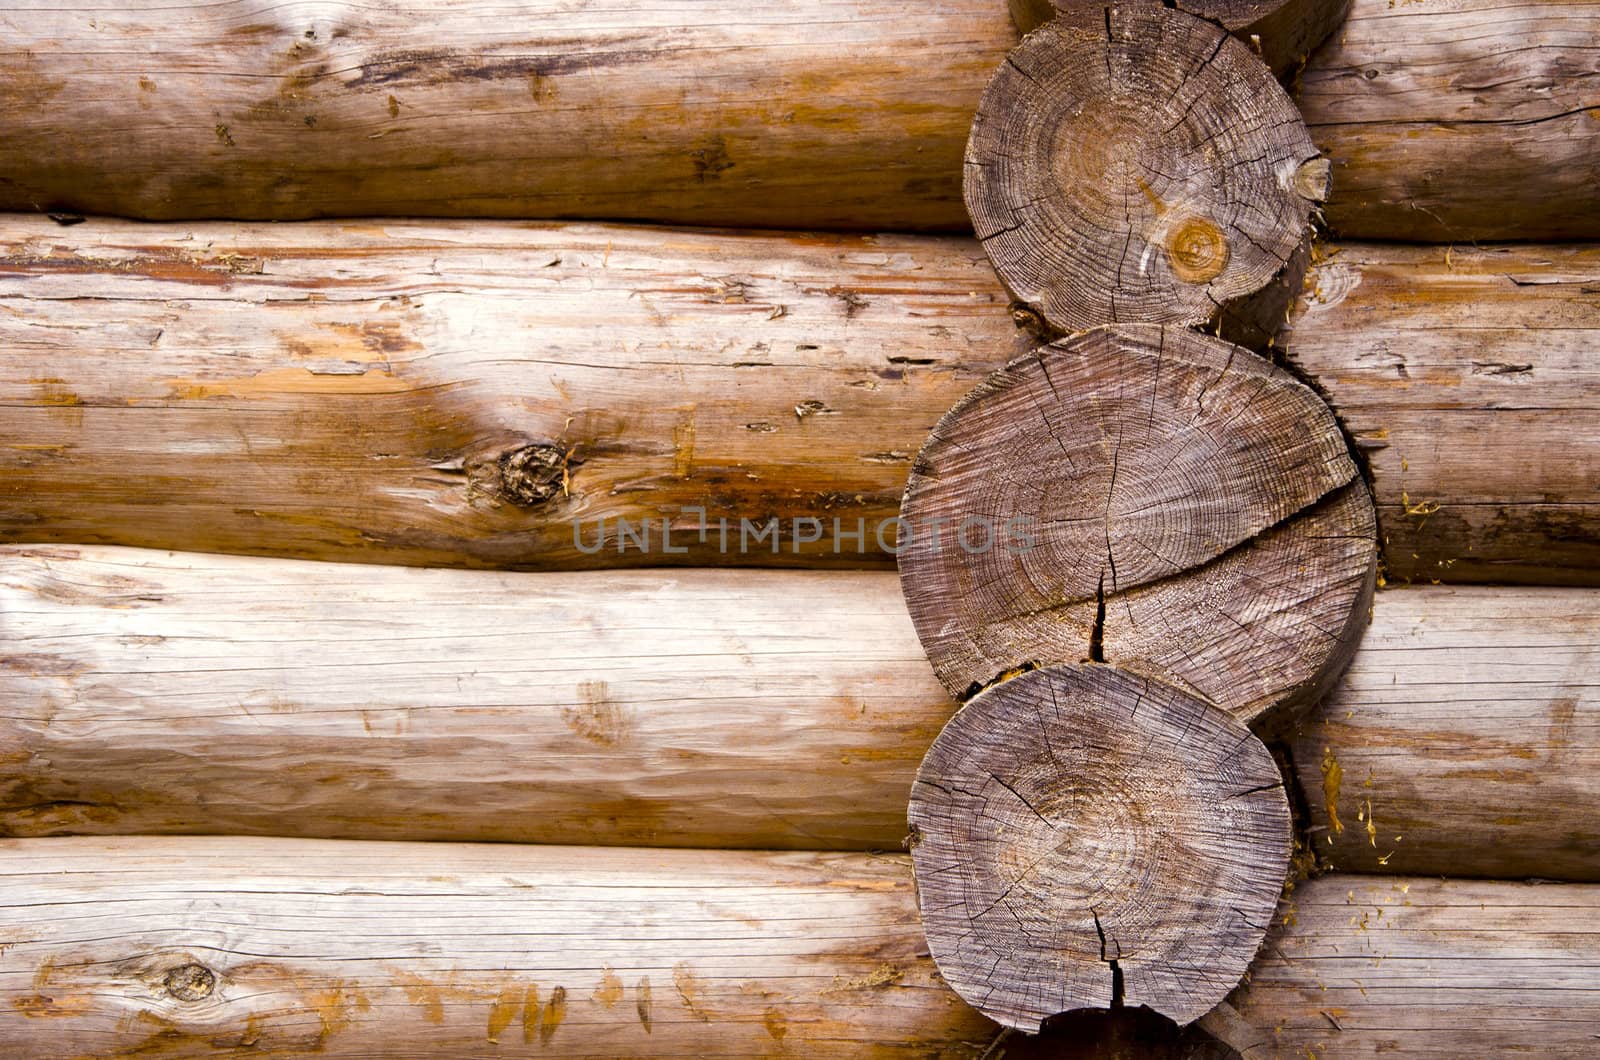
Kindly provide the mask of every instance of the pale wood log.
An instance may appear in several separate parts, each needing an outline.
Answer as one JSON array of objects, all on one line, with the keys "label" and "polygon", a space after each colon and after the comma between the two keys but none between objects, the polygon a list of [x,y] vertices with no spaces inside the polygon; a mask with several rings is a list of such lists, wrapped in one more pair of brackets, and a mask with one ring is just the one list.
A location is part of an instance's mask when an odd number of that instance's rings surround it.
[{"label": "pale wood log", "polygon": [[899,848],[906,834],[905,805],[917,764],[954,707],[929,671],[890,574],[693,571],[515,575],[166,554],[127,549],[11,546],[0,551],[0,834],[208,832],[350,837],[798,848]]},{"label": "pale wood log", "polygon": [[1355,0],[1347,21],[1313,57],[1299,78],[1298,102],[1315,141],[1332,162],[1333,193],[1325,210],[1328,222],[1343,237],[1447,242],[1502,239],[1592,239],[1600,237],[1600,109],[1594,90],[1600,7],[1594,0],[1454,0],[1447,4]]},{"label": "pale wood log", "polygon": [[[539,567],[718,563],[888,565],[872,528],[896,516],[912,458],[934,424],[972,386],[1023,349],[1004,311],[1006,298],[976,243],[955,238],[778,236],[561,225],[359,224],[141,226],[99,221],[64,229],[38,218],[0,218],[0,539],[111,543],[429,565]],[[1582,247],[1439,249],[1346,245],[1316,276],[1321,306],[1300,316],[1289,350],[1369,452],[1392,577],[1600,583],[1600,433],[1600,371],[1584,353],[1599,341],[1600,254]],[[583,555],[572,544],[575,518],[592,546],[598,519],[653,520],[648,552],[610,532],[601,555]],[[739,554],[739,518],[758,525],[776,516],[786,527],[777,556],[764,541]],[[730,546],[698,541],[686,504],[732,520]],[[521,490],[505,490],[504,461],[518,454],[568,457],[565,470],[524,463]],[[797,541],[792,519],[811,516],[823,524],[818,542]],[[1407,505],[1445,505],[1427,520],[1398,518]],[[833,537],[832,518],[848,533],[865,520],[864,544]],[[660,518],[674,519],[673,549],[662,552]]]},{"label": "pale wood log", "polygon": [[0,208],[65,209],[158,219],[202,216],[271,219],[361,215],[633,218],[707,224],[879,228],[966,227],[959,188],[961,149],[981,87],[1017,38],[998,0],[956,0],[931,6],[894,0],[782,0],[756,5],[730,0],[661,5],[635,0],[519,0],[498,4],[461,0],[262,6],[140,0],[107,9],[53,0],[5,14],[0,53]]},{"label": "pale wood log", "polygon": [[1600,584],[1600,363],[1594,355],[1600,332],[1600,249],[1584,246],[1509,248],[1352,246],[1339,245],[1312,272],[1300,311],[1286,340],[1290,362],[1323,391],[1366,459],[1377,500],[1386,572],[1391,579]]},{"label": "pale wood log", "polygon": [[[911,531],[898,560],[909,611],[939,679],[953,695],[967,696],[1014,668],[1094,660],[1134,669],[1195,692],[1253,725],[1273,727],[1315,700],[1354,653],[1370,600],[1378,547],[1372,504],[1333,416],[1312,390],[1245,349],[1184,329],[1146,325],[1097,329],[1022,356],[980,384],[939,421],[914,463],[901,513]],[[977,532],[993,527],[989,548]]]},{"label": "pale wood log", "polygon": [[1070,1011],[1144,1006],[1182,1026],[1194,1022],[1223,1000],[1255,957],[1286,881],[1291,846],[1290,813],[1281,775],[1269,751],[1235,716],[1204,700],[1115,667],[1090,664],[1030,671],[989,688],[964,705],[935,740],[917,774],[908,812],[919,906],[931,953],[945,981],[975,1008],[1009,1028],[1036,1033],[1048,1019]]},{"label": "pale wood log", "polygon": [[[910,862],[903,856],[653,851],[248,839],[244,838],[10,840],[2,843],[8,900],[0,907],[0,1042],[33,1060],[140,1055],[415,1058],[820,1055],[979,1058],[996,1031],[937,980],[916,920]],[[1600,887],[1331,876],[1300,885],[1234,1003],[1244,1018],[1275,1037],[1279,1055],[1393,1055],[1450,1058],[1499,1055],[1533,1044],[1540,1056],[1590,1057],[1600,1021]]]},{"label": "pale wood log", "polygon": [[32,1060],[146,1055],[177,1056],[480,1058],[488,1056],[653,1057],[837,1056],[977,1058],[996,1031],[938,981],[916,914],[905,857],[208,838],[136,839],[51,839],[0,843],[7,890],[0,906],[0,1042]]},{"label": "pale wood log", "polygon": [[[1280,77],[1294,74],[1314,49],[1340,24],[1350,8],[1351,0],[1179,0],[1168,5],[1218,23],[1254,49]],[[1091,6],[1084,0],[1008,0],[1013,19],[1020,31],[1027,34],[1055,16],[1059,10]],[[1153,4],[1167,0],[1145,0]]]},{"label": "pale wood log", "polygon": [[1327,169],[1290,99],[1260,60],[1213,22],[1155,4],[1073,6],[1028,36],[1007,58],[983,93],[966,151],[964,195],[975,231],[1009,292],[1019,319],[1045,334],[1062,335],[1113,322],[1204,325],[1255,349],[1270,343],[1304,275],[1312,209],[1327,195]]},{"label": "pale wood log", "polygon": [[1447,1058],[1523,1055],[1559,1058],[1592,1058],[1600,1041],[1600,887],[1330,875],[1298,886],[1233,1003],[1244,1017],[1267,1034],[1274,1056],[1328,1058],[1381,1056]]},{"label": "pale wood log", "polygon": [[1310,813],[1314,851],[1339,870],[1467,876],[1600,879],[1600,633],[1600,592],[1570,589],[1416,587],[1379,594],[1372,623],[1349,670],[1292,741],[1294,766]]}]

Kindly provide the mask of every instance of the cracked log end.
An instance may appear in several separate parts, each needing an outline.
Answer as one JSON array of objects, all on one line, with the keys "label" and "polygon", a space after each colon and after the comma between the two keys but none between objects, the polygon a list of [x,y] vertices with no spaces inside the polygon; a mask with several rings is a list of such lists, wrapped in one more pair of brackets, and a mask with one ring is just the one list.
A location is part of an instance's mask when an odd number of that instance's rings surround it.
[{"label": "cracked log end", "polygon": [[1313,210],[1326,188],[1316,149],[1291,100],[1257,56],[1213,22],[1155,5],[1074,8],[1032,34],[1014,50],[986,88],[966,151],[965,198],[977,234],[1009,294],[1060,335],[1118,321],[1216,326],[1236,341],[1259,347],[1271,340],[1303,278]]},{"label": "cracked log end", "polygon": [[[1370,601],[1377,554],[1375,510],[1332,413],[1310,389],[1249,351],[1187,330],[1144,325],[1097,329],[1019,358],[984,381],[940,420],[913,465],[900,515],[914,531],[899,557],[902,588],[915,626],[940,681],[957,697],[1014,668],[1094,660],[1135,669],[1202,695],[1251,725],[1273,723],[1314,700],[1351,659]],[[984,551],[967,548],[982,536],[949,532],[974,525],[1012,526]],[[926,528],[948,528],[937,541]]]},{"label": "cracked log end", "polygon": [[1047,1019],[1072,1010],[1144,1006],[1182,1025],[1202,1017],[1236,985],[1258,950],[1286,879],[1291,841],[1289,810],[1280,775],[1267,749],[1237,718],[1195,696],[1113,667],[1090,664],[1032,671],[985,690],[951,719],[925,757],[912,792],[908,820],[918,840],[912,850],[920,909],[930,950],[943,978],[976,1009],[1005,1026],[1032,1033]]},{"label": "cracked log end", "polygon": [[[1293,73],[1309,54],[1344,21],[1352,0],[1175,0],[1178,9],[1219,24],[1257,52],[1280,78]],[[1058,10],[1087,7],[1099,11],[1103,4],[1090,4],[1083,0],[1009,0],[1014,23],[1025,35],[1056,16]]]}]

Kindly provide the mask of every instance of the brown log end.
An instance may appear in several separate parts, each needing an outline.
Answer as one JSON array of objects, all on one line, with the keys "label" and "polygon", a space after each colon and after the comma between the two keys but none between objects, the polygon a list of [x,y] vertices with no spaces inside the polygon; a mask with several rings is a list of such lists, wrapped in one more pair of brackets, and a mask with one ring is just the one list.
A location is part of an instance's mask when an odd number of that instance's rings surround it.
[{"label": "brown log end", "polygon": [[965,199],[977,234],[1011,297],[1061,335],[1112,322],[1146,322],[1215,326],[1235,340],[1258,348],[1271,340],[1303,278],[1313,209],[1326,193],[1326,170],[1293,103],[1257,55],[1213,22],[1159,6],[1073,7],[1023,40],[991,80],[974,121],[965,159]]},{"label": "brown log end", "polygon": [[[1352,0],[1177,0],[1173,7],[1218,24],[1255,50],[1280,77],[1292,74],[1299,65],[1347,16]],[[1097,11],[1105,5],[1098,3],[1090,4],[1083,0],[1009,0],[1014,23],[1025,35],[1056,16],[1059,9],[1091,7]],[[1153,4],[1163,0],[1146,0]]]},{"label": "brown log end", "polygon": [[908,807],[918,899],[929,948],[944,980],[975,1008],[1007,1027],[1036,1033],[1045,1020],[1073,1010],[1144,1006],[1182,1025],[1202,1017],[1237,984],[1261,944],[1286,878],[1291,840],[1289,807],[1280,775],[1267,748],[1236,718],[1203,700],[1135,674],[1093,664],[1028,672],[983,692],[951,719],[924,758]]},{"label": "brown log end", "polygon": [[1221,341],[1179,328],[1129,326],[1094,330],[1018,359],[989,377],[940,420],[913,465],[901,512],[907,534],[899,556],[901,583],[914,624],[939,679],[955,696],[968,696],[1009,669],[1093,660],[1131,668],[1194,691],[1254,725],[1309,704],[1348,663],[1366,618],[1377,557],[1374,507],[1332,414],[1311,390],[1262,358]]}]

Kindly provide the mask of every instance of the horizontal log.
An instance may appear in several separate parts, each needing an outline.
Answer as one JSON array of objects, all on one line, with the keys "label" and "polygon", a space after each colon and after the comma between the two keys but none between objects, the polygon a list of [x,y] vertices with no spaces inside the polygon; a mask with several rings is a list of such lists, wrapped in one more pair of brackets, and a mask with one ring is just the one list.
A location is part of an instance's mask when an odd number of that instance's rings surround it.
[{"label": "horizontal log", "polygon": [[[419,0],[376,7],[339,3],[255,10],[195,3],[88,9],[57,1],[6,16],[0,68],[0,209],[85,211],[155,219],[206,217],[281,219],[342,215],[598,217],[778,227],[967,228],[960,192],[962,151],[983,87],[1017,41],[1004,3],[975,0],[917,6],[893,0],[784,0],[755,7],[718,0],[663,9],[632,0],[487,5]],[[1600,12],[1595,3],[1469,0],[1438,7],[1355,0],[1349,20],[1301,71],[1299,101],[1317,143],[1335,163],[1328,217],[1347,237],[1449,240],[1600,238],[1600,156],[1586,84]]]},{"label": "horizontal log", "polygon": [[141,1055],[216,1055],[424,1058],[497,1056],[646,1057],[854,1056],[976,1058],[996,1031],[938,980],[917,920],[909,866],[903,856],[614,850],[590,848],[329,842],[219,838],[7,841],[1,844],[7,893],[0,911],[0,1042],[33,1060]]},{"label": "horizontal log", "polygon": [[[976,1060],[996,1035],[942,983],[925,951],[905,856],[369,843],[210,837],[178,838],[4,840],[7,900],[0,908],[0,1041],[35,1060],[134,1055],[194,1056],[234,1050],[254,1056],[395,1057],[913,1056]],[[1277,1055],[1500,1055],[1526,1043],[1535,1026],[1540,1056],[1589,1056],[1600,1027],[1600,887],[1329,876],[1300,886],[1233,1003]]]},{"label": "horizontal log", "polygon": [[1262,1056],[1349,1057],[1383,1055],[1441,1058],[1519,1055],[1570,1058],[1593,1057],[1600,1034],[1600,886],[1576,884],[1538,886],[1523,883],[1331,875],[1302,884],[1294,892],[1233,1004],[1266,1042]]},{"label": "horizontal log", "polygon": [[967,227],[960,191],[962,150],[981,89],[1017,38],[1003,4],[989,0],[912,4],[899,0],[776,0],[758,5],[729,0],[663,5],[634,0],[357,3],[268,6],[132,3],[109,10],[55,0],[7,14],[0,58],[0,208],[86,211],[152,219],[211,217],[282,219],[356,215],[631,218],[707,224],[900,229]]},{"label": "horizontal log", "polygon": [[1593,90],[1596,40],[1600,38],[1600,5],[1591,0],[1453,0],[1448,4],[1395,3],[1390,0],[1355,0],[1347,21],[1311,59],[1299,78],[1298,102],[1315,141],[1332,162],[1333,193],[1326,207],[1327,220],[1342,237],[1442,242],[1517,239],[1594,239],[1600,235],[1600,113]]},{"label": "horizontal log", "polygon": [[[967,239],[905,236],[790,236],[583,226],[428,224],[199,225],[162,228],[101,221],[63,230],[39,219],[0,218],[0,540],[85,542],[443,566],[568,568],[652,564],[887,566],[910,462],[940,416],[991,370],[1025,348],[1004,311],[1005,298],[977,246]],[[1350,245],[1317,270],[1317,296],[1291,335],[1291,352],[1370,454],[1392,576],[1600,583],[1600,435],[1593,414],[1600,372],[1582,353],[1600,334],[1600,310],[1584,290],[1600,281],[1600,255],[1585,248],[1533,247],[1472,252]]]},{"label": "horizontal log", "polygon": [[320,564],[105,549],[7,547],[0,562],[0,834],[178,832],[775,848],[898,848],[906,834],[906,804],[918,762],[954,708],[928,667],[891,574],[692,571],[525,575]]},{"label": "horizontal log", "polygon": [[1385,567],[1391,579],[1600,584],[1600,367],[1593,354],[1600,335],[1600,249],[1590,246],[1459,248],[1344,244],[1313,270],[1301,314],[1285,340],[1292,363],[1324,392],[1368,464],[1378,509]]},{"label": "horizontal log", "polygon": [[[784,848],[897,849],[906,835],[906,807],[918,763],[954,708],[927,664],[890,573],[666,571],[528,575],[352,566],[89,548],[11,546],[0,552],[0,834],[228,832],[303,836]],[[1364,642],[1347,674],[1289,744],[1319,855],[1341,870],[1600,879],[1600,830],[1587,810],[1597,796],[1600,593],[1590,590],[1420,587],[1379,592]],[[1331,801],[1323,761],[1340,767]],[[1330,832],[1330,800],[1345,832]]]},{"label": "horizontal log", "polygon": [[1341,871],[1600,880],[1600,692],[1600,592],[1567,589],[1421,587],[1381,593],[1355,662],[1293,740],[1293,762],[1309,807],[1316,853]]}]

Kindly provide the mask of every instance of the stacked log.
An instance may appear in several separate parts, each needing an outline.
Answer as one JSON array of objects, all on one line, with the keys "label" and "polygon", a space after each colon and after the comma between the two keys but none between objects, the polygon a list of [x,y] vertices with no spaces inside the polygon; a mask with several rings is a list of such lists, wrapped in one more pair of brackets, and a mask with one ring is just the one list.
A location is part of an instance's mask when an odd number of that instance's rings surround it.
[{"label": "stacked log", "polygon": [[[98,221],[69,229],[17,217],[0,219],[0,397],[14,434],[0,444],[0,537],[428,565],[566,568],[674,564],[888,566],[910,461],[944,410],[1023,347],[1003,311],[1006,296],[972,241],[923,237],[660,233],[632,227],[424,224],[196,225],[167,230]],[[1582,247],[1422,248],[1342,244],[1328,249],[1286,343],[1291,364],[1326,396],[1368,461],[1391,578],[1600,584],[1600,440],[1592,414],[1600,373],[1582,354],[1600,335],[1600,311],[1585,289],[1600,284],[1600,256]]]}]

